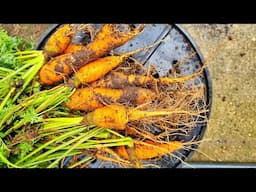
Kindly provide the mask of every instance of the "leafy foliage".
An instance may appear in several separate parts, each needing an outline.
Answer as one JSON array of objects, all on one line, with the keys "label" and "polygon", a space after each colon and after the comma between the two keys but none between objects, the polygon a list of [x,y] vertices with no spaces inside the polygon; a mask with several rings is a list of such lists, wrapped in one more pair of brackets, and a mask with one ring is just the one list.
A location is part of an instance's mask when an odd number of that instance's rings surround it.
[{"label": "leafy foliage", "polygon": [[28,50],[32,50],[34,46],[33,43],[29,43],[27,42],[23,39],[22,38],[9,36],[5,30],[1,28],[0,29],[0,67],[6,67],[10,69],[16,69],[20,66],[16,59],[14,55],[15,52],[19,51]]}]

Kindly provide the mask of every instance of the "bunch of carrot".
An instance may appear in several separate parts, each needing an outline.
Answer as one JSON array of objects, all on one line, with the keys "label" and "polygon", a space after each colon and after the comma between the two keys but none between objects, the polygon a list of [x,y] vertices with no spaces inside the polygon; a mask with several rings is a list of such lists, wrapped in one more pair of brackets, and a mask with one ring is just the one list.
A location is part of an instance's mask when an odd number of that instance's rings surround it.
[{"label": "bunch of carrot", "polygon": [[[207,120],[205,107],[199,107],[199,103],[205,100],[203,87],[187,89],[185,82],[201,74],[205,68],[205,64],[195,73],[187,76],[173,78],[165,77],[155,78],[140,64],[133,62],[129,63],[133,54],[143,51],[160,43],[160,41],[148,46],[120,55],[113,54],[113,50],[139,35],[146,25],[135,26],[130,24],[105,24],[97,31],[93,25],[79,25],[63,24],[56,30],[46,42],[43,50],[46,61],[39,71],[39,81],[44,88],[51,90],[51,96],[47,97],[47,102],[32,97],[31,104],[35,105],[40,118],[37,122],[37,130],[38,138],[45,140],[45,144],[38,145],[36,149],[13,164],[7,161],[11,167],[24,167],[35,166],[51,160],[47,167],[55,167],[60,161],[69,156],[77,157],[82,154],[86,155],[85,160],[75,162],[68,167],[75,167],[84,165],[89,166],[89,161],[95,158],[123,166],[138,167],[145,166],[140,160],[150,160],[160,158],[165,155],[173,155],[173,152],[181,150],[193,143],[179,140],[179,135],[188,135],[197,122],[199,117],[202,124]],[[2,137],[6,137],[15,130],[27,125],[29,118],[21,121],[20,125],[6,129]],[[110,136],[103,140],[94,139],[96,134],[100,135],[103,130],[107,131]],[[59,105],[69,111],[61,112],[52,109]],[[55,101],[53,93],[66,94]],[[31,159],[43,149],[48,151]],[[58,148],[67,152],[59,151],[60,157],[55,154]],[[2,119],[2,126],[8,119]],[[136,73],[139,67],[141,73]],[[56,85],[59,92],[54,90]],[[81,39],[76,42],[77,37]],[[14,109],[13,114],[17,114]],[[66,132],[66,128],[71,131]],[[55,115],[51,116],[48,112]]]}]

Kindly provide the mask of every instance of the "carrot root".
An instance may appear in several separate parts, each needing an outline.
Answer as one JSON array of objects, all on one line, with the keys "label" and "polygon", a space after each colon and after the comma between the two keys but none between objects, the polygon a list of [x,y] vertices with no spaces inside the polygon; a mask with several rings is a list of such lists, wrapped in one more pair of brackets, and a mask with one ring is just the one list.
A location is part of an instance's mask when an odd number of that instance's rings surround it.
[{"label": "carrot root", "polygon": [[70,24],[66,24],[61,26],[60,26],[50,37],[47,41],[44,47],[44,51],[50,56],[52,57],[60,54],[64,52],[64,51],[68,46],[71,41],[72,27]]},{"label": "carrot root", "polygon": [[[115,48],[120,46],[128,41],[140,33],[143,29],[142,25],[135,29],[131,31],[122,31],[116,30],[117,25],[113,24],[104,24],[101,29],[96,35],[94,40],[81,49],[71,53],[64,54],[60,56],[56,57],[52,60],[51,60],[43,66],[40,75],[39,73],[41,83],[51,85],[60,81],[71,74],[74,71],[71,69],[76,69],[80,68],[90,62],[102,56],[110,51]],[[116,57],[114,61],[109,60],[107,61],[112,63],[111,67],[106,66],[107,69],[103,70],[98,68],[99,69],[95,71],[91,68],[89,68],[90,76],[94,76],[94,74],[90,74],[93,70],[97,75],[99,72],[98,78],[105,74],[113,69],[113,63],[115,63],[114,67],[118,65],[123,58],[124,57]],[[89,79],[89,82],[96,80],[94,79]],[[95,67],[95,62],[94,65],[89,65]],[[115,61],[118,60],[118,62]]]},{"label": "carrot root", "polygon": [[133,149],[132,147],[130,154],[124,146],[121,146],[117,147],[117,153],[122,157],[126,159],[134,158],[135,159],[140,160],[144,160],[153,158],[160,157],[166,154],[171,153],[178,150],[182,149],[184,146],[184,144],[182,142],[178,141],[173,141],[166,143],[159,143],[153,142],[148,140],[143,142],[134,140],[135,144]]},{"label": "carrot root", "polygon": [[117,103],[129,105],[136,105],[134,106],[141,104],[145,102],[149,102],[153,100],[155,96],[154,92],[150,90],[136,87],[127,87],[123,89],[98,88],[93,88],[87,87],[85,88],[81,88],[76,90],[72,95],[69,100],[66,104],[70,109],[75,110],[89,111],[102,107],[106,104],[111,103],[109,104]]},{"label": "carrot root", "polygon": [[91,112],[86,114],[82,122],[82,124],[88,125],[93,124],[91,125],[96,125],[102,127],[110,128],[118,130],[123,130],[127,127],[126,126],[129,121],[133,121],[140,120],[145,118],[159,116],[177,114],[177,113],[193,115],[198,115],[201,113],[197,112],[191,112],[183,110],[178,111],[143,111],[134,109],[119,105],[113,105],[115,104],[111,105],[110,105],[99,108]]}]

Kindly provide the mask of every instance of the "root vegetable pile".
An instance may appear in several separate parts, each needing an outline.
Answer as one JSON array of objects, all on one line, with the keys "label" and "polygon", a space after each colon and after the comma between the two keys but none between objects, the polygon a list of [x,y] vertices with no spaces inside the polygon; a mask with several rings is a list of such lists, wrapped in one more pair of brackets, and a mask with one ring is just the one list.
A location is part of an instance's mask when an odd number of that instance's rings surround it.
[{"label": "root vegetable pile", "polygon": [[[43,50],[21,50],[13,52],[13,57],[19,66],[16,68],[0,66],[0,147],[0,167],[27,168],[45,167],[50,168],[56,167],[79,168],[90,167],[92,162],[98,159],[111,166],[118,167],[145,167],[152,165],[165,156],[171,156],[183,161],[174,153],[183,150],[193,150],[199,142],[190,137],[196,125],[204,125],[207,121],[207,107],[205,103],[205,86],[197,85],[195,80],[204,70],[206,63],[197,71],[189,75],[176,77],[164,77],[155,78],[150,69],[146,68],[132,56],[137,53],[145,51],[159,44],[162,40],[136,50],[118,55],[114,53],[115,48],[120,47],[143,32],[145,25],[121,24],[104,24],[99,28],[91,24],[63,24],[52,33],[45,43]],[[186,85],[187,81],[190,81],[190,86]]]},{"label": "root vegetable pile", "polygon": [[100,30],[96,35],[93,41],[74,52],[64,54],[53,58],[47,63],[41,69],[39,74],[41,82],[48,85],[51,85],[58,82],[62,80],[71,74],[73,70],[77,69],[98,58],[106,54],[110,51],[122,45],[140,33],[143,29],[145,25],[141,25],[137,28],[133,29],[125,29],[125,31],[118,29],[119,25],[113,24],[104,24]]}]

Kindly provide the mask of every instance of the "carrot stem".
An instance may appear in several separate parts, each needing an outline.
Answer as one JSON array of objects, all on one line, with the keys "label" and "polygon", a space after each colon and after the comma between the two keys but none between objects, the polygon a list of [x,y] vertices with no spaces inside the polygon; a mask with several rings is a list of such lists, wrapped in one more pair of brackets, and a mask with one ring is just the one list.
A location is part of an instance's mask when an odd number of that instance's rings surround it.
[{"label": "carrot stem", "polygon": [[[53,139],[45,143],[41,146],[33,151],[23,158],[16,162],[16,165],[18,165],[22,162],[23,162],[30,157],[39,152],[46,147],[51,144],[58,141],[61,141],[70,136],[74,134],[75,134],[79,133],[85,129],[85,127],[82,128],[78,129],[77,129],[73,131],[65,133],[60,136]],[[32,159],[32,162],[36,161],[35,160],[35,159],[36,158]],[[37,158],[38,160],[38,155]]]},{"label": "carrot stem", "polygon": [[4,99],[1,103],[0,108],[0,112],[6,104],[9,99],[14,91],[15,91],[15,89],[13,86],[7,95],[6,95]]},{"label": "carrot stem", "polygon": [[[67,145],[67,143],[71,143],[78,140],[79,141],[72,146],[62,155],[48,166],[47,168],[52,168],[54,166],[64,157],[71,151],[84,142],[98,133],[104,129],[102,128],[97,128],[95,129],[94,129],[84,134],[83,135],[71,140],[72,141],[69,141],[59,146],[54,149],[55,150],[59,149],[62,145]],[[37,160],[40,156],[36,158]]]},{"label": "carrot stem", "polygon": [[[27,168],[25,167],[32,168],[34,168],[31,166],[35,166],[36,168],[36,165],[46,162],[48,162],[52,160],[54,160],[58,158],[59,158],[60,155],[64,153],[65,152],[59,152],[55,153],[41,160],[35,161],[37,162],[28,163],[21,167],[23,168]],[[70,151],[69,156],[81,154],[82,152],[79,150],[75,150],[71,152]]]}]

